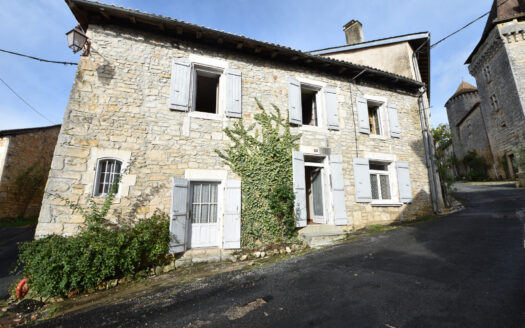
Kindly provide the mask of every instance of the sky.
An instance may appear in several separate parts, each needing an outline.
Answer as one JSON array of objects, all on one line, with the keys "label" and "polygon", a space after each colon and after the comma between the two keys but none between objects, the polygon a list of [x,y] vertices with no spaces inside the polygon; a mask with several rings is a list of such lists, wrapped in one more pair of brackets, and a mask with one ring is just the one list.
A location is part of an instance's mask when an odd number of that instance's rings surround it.
[{"label": "sky", "polygon": [[[306,51],[344,45],[346,40],[341,26],[354,18],[362,22],[366,41],[406,34],[430,31],[433,43],[490,10],[492,0],[371,0],[367,1],[345,0],[324,0],[321,6],[318,0],[112,0],[108,3],[162,15],[213,28]],[[34,112],[0,81],[0,130],[33,127],[61,123],[77,67],[45,63],[0,52],[0,78],[28,103],[48,119],[43,118]],[[78,62],[80,53],[74,54],[67,46],[65,33],[78,24],[63,0],[30,0],[24,1],[0,0],[0,49],[12,51],[52,60]],[[475,81],[463,64],[479,40],[486,21],[485,17],[473,25],[434,48],[431,54],[431,114],[433,126],[448,122],[444,105],[463,80],[475,85]]]}]

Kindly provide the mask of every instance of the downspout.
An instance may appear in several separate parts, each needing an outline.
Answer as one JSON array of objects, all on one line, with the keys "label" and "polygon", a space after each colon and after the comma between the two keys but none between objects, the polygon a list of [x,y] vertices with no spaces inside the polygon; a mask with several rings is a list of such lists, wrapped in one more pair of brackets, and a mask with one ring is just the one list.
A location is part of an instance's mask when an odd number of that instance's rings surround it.
[{"label": "downspout", "polygon": [[426,158],[428,171],[429,179],[431,186],[431,195],[434,213],[441,213],[441,208],[439,198],[438,181],[437,183],[434,155],[433,139],[429,130],[429,124],[428,124],[426,108],[424,105],[423,96],[426,92],[426,87],[423,87],[420,94],[418,96],[418,102],[420,118],[421,125]]}]

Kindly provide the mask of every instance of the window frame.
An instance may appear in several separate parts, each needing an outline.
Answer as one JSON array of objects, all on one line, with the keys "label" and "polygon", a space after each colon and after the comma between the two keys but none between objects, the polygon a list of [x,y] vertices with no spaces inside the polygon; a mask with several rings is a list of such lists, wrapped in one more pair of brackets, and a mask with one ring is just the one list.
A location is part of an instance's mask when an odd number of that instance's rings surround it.
[{"label": "window frame", "polygon": [[316,92],[315,100],[316,104],[318,125],[308,125],[302,124],[298,127],[304,131],[313,131],[328,130],[328,125],[326,117],[326,106],[324,94],[324,88],[329,85],[323,82],[297,76],[293,77],[300,83],[301,103],[302,107],[302,89],[310,90]]},{"label": "window frame", "polygon": [[[108,196],[108,192],[97,193],[100,186],[101,168],[101,162],[106,161],[114,161],[120,163],[120,170],[118,175],[122,175],[122,171],[124,166],[124,162],[122,159],[114,157],[101,157],[96,160],[95,175],[95,180],[93,184],[92,196],[95,197],[104,198]],[[117,193],[115,193],[115,197],[119,197],[122,189],[122,179],[118,185]],[[110,185],[112,186],[114,178]],[[116,176],[116,174],[113,175]]]},{"label": "window frame", "polygon": [[[324,124],[324,120],[321,116],[321,95],[322,87],[308,83],[304,83],[300,81],[301,103],[302,107],[302,102],[303,90],[314,92],[314,96],[313,96],[315,103],[315,115],[316,125],[304,124],[304,115],[303,118],[302,126],[305,126],[317,128],[322,128],[321,122]],[[303,108],[301,113],[304,113]]]},{"label": "window frame", "polygon": [[[216,117],[223,114],[223,99],[224,101],[223,91],[225,87],[225,83],[224,78],[225,69],[221,67],[212,66],[196,62],[191,62],[191,88],[190,93],[191,105],[188,113],[194,114],[191,116],[212,116]],[[198,111],[196,107],[197,103],[197,76],[199,72],[204,74],[204,76],[211,75],[218,76],[218,80],[219,78],[216,94],[216,112],[212,113],[200,111]]]},{"label": "window frame", "polygon": [[377,116],[377,120],[379,124],[379,133],[373,133],[371,125],[370,127],[370,132],[369,136],[373,138],[387,138],[387,131],[386,124],[384,120],[387,116],[384,112],[386,107],[386,102],[368,98],[366,98],[367,102],[368,120],[370,119],[370,111],[371,107],[376,107]]},{"label": "window frame", "polygon": [[[372,198],[372,203],[386,203],[386,202],[390,203],[394,201],[393,196],[392,176],[391,172],[390,167],[393,164],[388,162],[369,160],[369,172],[370,176],[373,175],[377,176],[377,180],[378,194],[379,198],[377,199]],[[388,177],[388,183],[390,198],[388,199],[383,199],[382,194],[380,176],[382,175]],[[378,165],[385,165],[387,170],[374,170],[370,167],[375,164]],[[372,186],[372,180],[371,183]]]},{"label": "window frame", "polygon": [[[219,204],[220,200],[219,196],[219,192],[221,185],[221,181],[207,181],[193,180],[189,183],[190,187],[189,210],[189,224],[214,224],[219,225],[220,221],[219,212]],[[208,208],[208,222],[193,222],[194,217],[194,212],[193,208],[195,204],[194,201],[194,185],[206,185],[211,186],[215,186],[216,189],[215,192],[216,199],[215,202],[210,201],[206,202],[200,202],[196,205],[200,205],[202,209],[202,205],[215,205],[215,222],[209,222],[210,216],[210,212]],[[201,188],[201,196],[202,194],[202,186]],[[211,195],[211,193],[208,194]]]}]

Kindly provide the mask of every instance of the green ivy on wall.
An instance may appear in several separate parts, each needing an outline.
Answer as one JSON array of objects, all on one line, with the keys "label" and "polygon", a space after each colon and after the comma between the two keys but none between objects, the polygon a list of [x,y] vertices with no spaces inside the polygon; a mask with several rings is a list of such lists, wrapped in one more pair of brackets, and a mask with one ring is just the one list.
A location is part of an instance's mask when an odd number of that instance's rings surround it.
[{"label": "green ivy on wall", "polygon": [[241,238],[243,247],[253,246],[258,240],[264,244],[277,244],[290,242],[295,236],[294,201],[292,161],[292,150],[297,148],[297,142],[302,135],[292,135],[287,118],[283,118],[280,109],[273,104],[273,112],[266,111],[260,102],[256,99],[260,112],[254,115],[255,123],[246,127],[242,119],[235,123],[232,129],[227,127],[224,131],[234,144],[224,151],[215,150],[225,162],[242,180],[242,219]]}]

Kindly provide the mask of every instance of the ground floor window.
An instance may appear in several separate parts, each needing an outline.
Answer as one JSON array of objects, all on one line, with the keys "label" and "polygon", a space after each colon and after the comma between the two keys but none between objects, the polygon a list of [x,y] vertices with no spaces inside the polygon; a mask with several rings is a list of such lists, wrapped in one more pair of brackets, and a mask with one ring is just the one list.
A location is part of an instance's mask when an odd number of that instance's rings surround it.
[{"label": "ground floor window", "polygon": [[[102,196],[107,195],[110,191],[115,181],[121,172],[122,162],[116,159],[100,159],[98,162],[96,179],[94,193],[95,196]],[[116,194],[118,192],[119,185],[117,186]]]},{"label": "ground floor window", "polygon": [[217,217],[218,183],[204,182],[193,182],[191,185],[191,220],[193,224],[208,223],[217,223]]},{"label": "ground floor window", "polygon": [[391,196],[390,179],[388,167],[390,163],[374,162],[370,162],[370,175],[372,194],[372,200],[391,200]]}]

